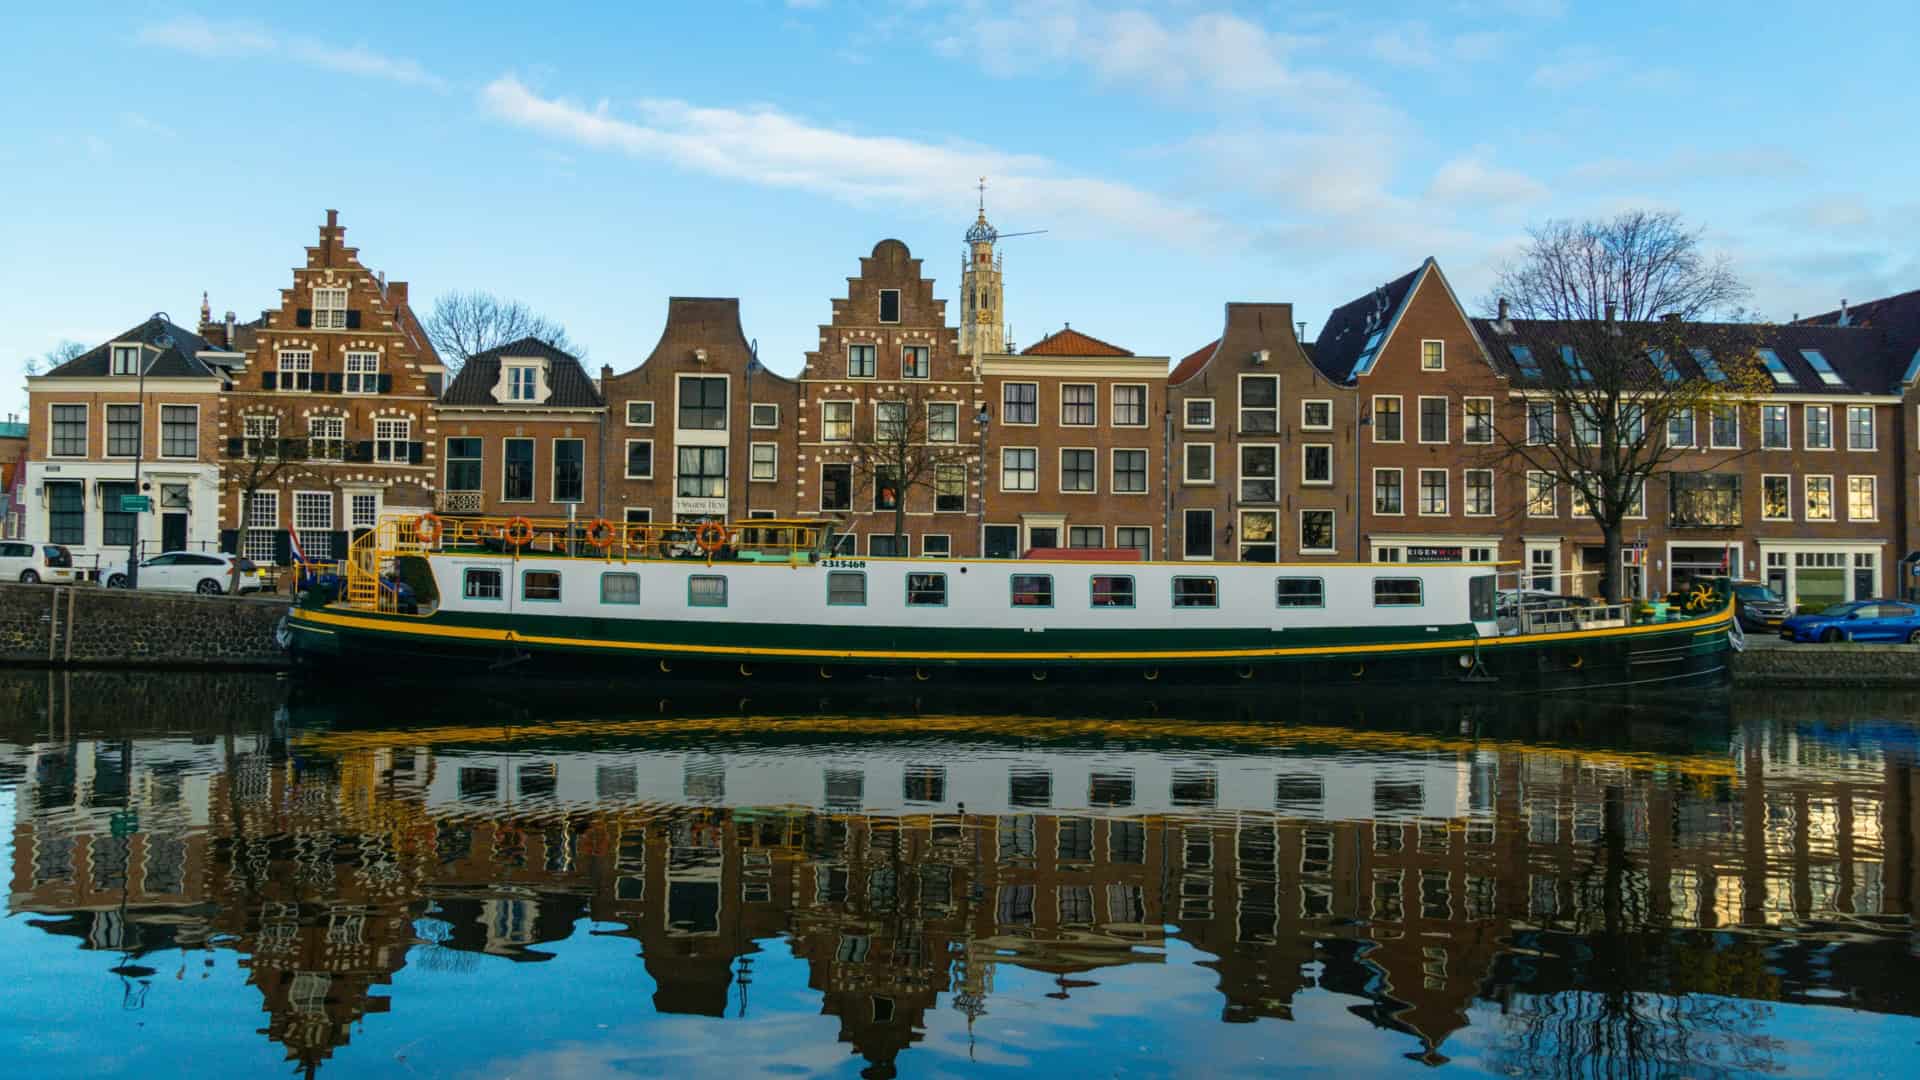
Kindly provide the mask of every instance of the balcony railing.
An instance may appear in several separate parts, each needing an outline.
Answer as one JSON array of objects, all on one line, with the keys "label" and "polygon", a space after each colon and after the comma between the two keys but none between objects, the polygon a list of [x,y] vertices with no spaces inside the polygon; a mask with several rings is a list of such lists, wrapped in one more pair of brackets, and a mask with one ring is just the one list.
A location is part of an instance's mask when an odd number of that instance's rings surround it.
[{"label": "balcony railing", "polygon": [[480,514],[483,509],[483,493],[479,491],[441,491],[436,493],[436,508],[440,513],[451,514]]}]

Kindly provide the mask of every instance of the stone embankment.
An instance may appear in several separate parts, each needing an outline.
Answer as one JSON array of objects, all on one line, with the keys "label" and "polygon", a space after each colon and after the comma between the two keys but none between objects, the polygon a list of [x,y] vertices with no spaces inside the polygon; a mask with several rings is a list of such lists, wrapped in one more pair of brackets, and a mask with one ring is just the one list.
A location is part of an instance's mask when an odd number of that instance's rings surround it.
[{"label": "stone embankment", "polygon": [[0,664],[61,667],[235,668],[280,668],[288,661],[275,636],[276,626],[289,607],[286,597],[241,598],[111,590],[89,585],[71,586],[0,584]]},{"label": "stone embankment", "polygon": [[1837,643],[1753,648],[1732,657],[1733,682],[1743,686],[1830,688],[1920,687],[1920,647],[1897,644],[1863,644]]}]

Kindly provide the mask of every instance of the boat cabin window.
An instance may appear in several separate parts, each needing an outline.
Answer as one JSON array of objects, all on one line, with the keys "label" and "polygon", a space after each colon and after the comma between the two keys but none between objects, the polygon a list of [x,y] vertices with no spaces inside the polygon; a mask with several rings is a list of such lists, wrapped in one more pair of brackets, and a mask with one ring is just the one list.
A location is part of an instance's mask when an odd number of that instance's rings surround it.
[{"label": "boat cabin window", "polygon": [[724,576],[714,575],[693,575],[688,580],[688,605],[695,607],[727,607],[727,580]]},{"label": "boat cabin window", "polygon": [[1173,582],[1173,607],[1178,608],[1218,608],[1218,583],[1215,577],[1174,577]]},{"label": "boat cabin window", "polygon": [[601,603],[606,604],[634,605],[640,602],[639,574],[628,572],[606,572],[601,575]]},{"label": "boat cabin window", "polygon": [[1053,607],[1053,583],[1051,575],[1039,574],[1017,574],[1011,576],[1011,601],[1014,606],[1026,606]]},{"label": "boat cabin window", "polygon": [[865,606],[867,599],[867,581],[865,572],[849,571],[834,571],[827,574],[827,601],[830,606]]},{"label": "boat cabin window", "polygon": [[543,571],[529,570],[523,572],[522,594],[521,599],[525,601],[559,601],[561,597],[561,574],[556,571]]},{"label": "boat cabin window", "polygon": [[1474,621],[1492,621],[1495,617],[1496,595],[1496,578],[1493,574],[1470,578],[1470,619]]},{"label": "boat cabin window", "polygon": [[503,584],[501,571],[496,569],[470,568],[465,570],[463,578],[463,598],[468,599],[498,600],[503,596]]},{"label": "boat cabin window", "polygon": [[907,606],[925,606],[944,607],[947,603],[947,575],[943,573],[910,573],[907,577]]},{"label": "boat cabin window", "polygon": [[1307,607],[1320,608],[1325,606],[1325,592],[1323,579],[1316,577],[1281,577],[1276,579],[1276,607]]},{"label": "boat cabin window", "polygon": [[1422,583],[1419,578],[1375,578],[1373,582],[1374,592],[1374,606],[1419,606],[1423,604]]},{"label": "boat cabin window", "polygon": [[1092,607],[1108,607],[1131,608],[1135,607],[1135,590],[1134,579],[1130,576],[1095,575],[1091,578],[1090,601]]}]

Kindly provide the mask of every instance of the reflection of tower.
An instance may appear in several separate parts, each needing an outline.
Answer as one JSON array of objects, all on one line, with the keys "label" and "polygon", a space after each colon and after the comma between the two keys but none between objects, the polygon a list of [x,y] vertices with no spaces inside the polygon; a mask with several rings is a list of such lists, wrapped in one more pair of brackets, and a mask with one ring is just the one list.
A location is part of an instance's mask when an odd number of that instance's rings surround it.
[{"label": "reflection of tower", "polygon": [[988,222],[984,213],[984,180],[980,182],[980,204],[977,218],[966,234],[968,253],[961,276],[961,320],[959,344],[961,353],[977,361],[984,353],[1000,351],[1005,345],[1004,312],[1002,301],[1002,264],[994,249],[1000,234]]}]

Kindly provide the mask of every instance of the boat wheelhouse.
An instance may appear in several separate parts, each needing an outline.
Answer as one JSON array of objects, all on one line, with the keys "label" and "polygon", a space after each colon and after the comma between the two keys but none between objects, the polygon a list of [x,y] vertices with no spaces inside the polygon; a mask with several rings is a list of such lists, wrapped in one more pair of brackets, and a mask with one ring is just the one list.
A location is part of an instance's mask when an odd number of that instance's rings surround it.
[{"label": "boat wheelhouse", "polygon": [[1525,609],[1503,613],[1496,564],[1286,564],[1016,559],[905,559],[838,557],[832,523],[805,519],[687,525],[433,517],[391,517],[354,543],[345,566],[343,592],[308,591],[288,618],[288,646],[301,662],[448,666],[475,672],[501,668],[571,668],[599,664],[636,679],[670,675],[834,677],[851,673],[893,673],[923,681],[982,673],[1033,679],[1204,679],[1323,685],[1477,684],[1507,689],[1559,689],[1717,678],[1724,673],[1731,613],[1716,597],[1691,614],[1639,618],[1624,604],[1535,616]]}]

